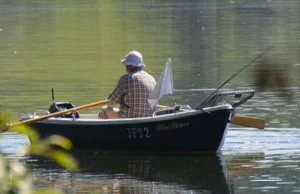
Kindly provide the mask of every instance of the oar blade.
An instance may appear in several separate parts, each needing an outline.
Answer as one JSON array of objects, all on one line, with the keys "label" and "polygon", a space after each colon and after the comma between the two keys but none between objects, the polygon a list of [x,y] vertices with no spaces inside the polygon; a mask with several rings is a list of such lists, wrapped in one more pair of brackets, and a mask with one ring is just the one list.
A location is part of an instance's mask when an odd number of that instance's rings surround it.
[{"label": "oar blade", "polygon": [[230,122],[231,124],[243,126],[256,128],[260,129],[264,129],[265,127],[265,120],[262,118],[261,118],[250,116],[239,115],[235,115]]}]

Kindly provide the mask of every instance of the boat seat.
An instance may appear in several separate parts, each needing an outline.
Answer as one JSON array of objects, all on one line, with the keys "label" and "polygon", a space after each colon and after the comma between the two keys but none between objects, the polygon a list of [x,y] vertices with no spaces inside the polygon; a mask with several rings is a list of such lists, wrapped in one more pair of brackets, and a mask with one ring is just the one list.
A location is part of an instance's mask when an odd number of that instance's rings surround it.
[{"label": "boat seat", "polygon": [[155,111],[152,116],[158,116],[162,115],[171,114],[179,112],[184,112],[192,110],[190,106],[186,105],[178,105],[174,107],[159,106],[159,110]]},{"label": "boat seat", "polygon": [[81,114],[80,117],[82,119],[99,119],[98,116],[98,114]]}]

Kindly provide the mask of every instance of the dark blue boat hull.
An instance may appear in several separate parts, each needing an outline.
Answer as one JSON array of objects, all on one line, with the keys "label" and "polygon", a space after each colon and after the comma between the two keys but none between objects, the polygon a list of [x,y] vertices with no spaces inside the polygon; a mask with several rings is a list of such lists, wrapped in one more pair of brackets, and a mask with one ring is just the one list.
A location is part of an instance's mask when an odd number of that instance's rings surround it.
[{"label": "dark blue boat hull", "polygon": [[41,121],[30,125],[37,130],[42,138],[55,134],[58,134],[66,137],[71,140],[75,148],[91,148],[107,150],[147,151],[215,151],[221,148],[222,144],[223,144],[230,118],[235,110],[231,108],[230,108],[207,112],[205,111],[200,111],[196,114],[189,114],[174,118],[160,119],[149,122],[127,122],[121,123],[117,122],[108,124],[84,124],[76,122],[76,120],[69,119],[69,122],[53,122]]}]

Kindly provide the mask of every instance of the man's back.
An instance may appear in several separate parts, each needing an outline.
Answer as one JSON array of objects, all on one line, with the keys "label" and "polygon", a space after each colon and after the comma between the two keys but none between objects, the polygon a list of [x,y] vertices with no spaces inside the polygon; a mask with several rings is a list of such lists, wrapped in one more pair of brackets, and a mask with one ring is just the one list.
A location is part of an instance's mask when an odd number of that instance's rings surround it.
[{"label": "man's back", "polygon": [[156,82],[154,78],[143,70],[138,71],[134,71],[122,76],[120,79],[118,84],[114,91],[108,96],[109,102],[117,103],[117,98],[120,98],[120,114],[123,117],[128,118],[141,117],[150,116],[152,113],[148,100],[150,94],[153,90],[156,84]]}]

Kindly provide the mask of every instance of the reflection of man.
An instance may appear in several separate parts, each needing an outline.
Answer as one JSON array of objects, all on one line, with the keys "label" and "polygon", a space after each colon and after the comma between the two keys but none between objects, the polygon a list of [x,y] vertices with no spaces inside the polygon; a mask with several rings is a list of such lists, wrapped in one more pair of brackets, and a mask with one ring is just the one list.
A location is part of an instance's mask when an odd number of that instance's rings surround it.
[{"label": "reflection of man", "polygon": [[[127,73],[121,77],[117,84],[115,88],[109,95],[107,99],[109,106],[107,107],[103,107],[99,112],[98,117],[107,119],[120,118],[127,118],[142,117],[151,116],[152,112],[148,100],[150,94],[153,90],[156,84],[155,79],[151,75],[144,71],[145,64],[143,62],[142,54],[136,51],[130,51],[122,61],[125,66]],[[114,108],[111,106],[117,105],[115,104],[120,104],[120,109]]]}]

